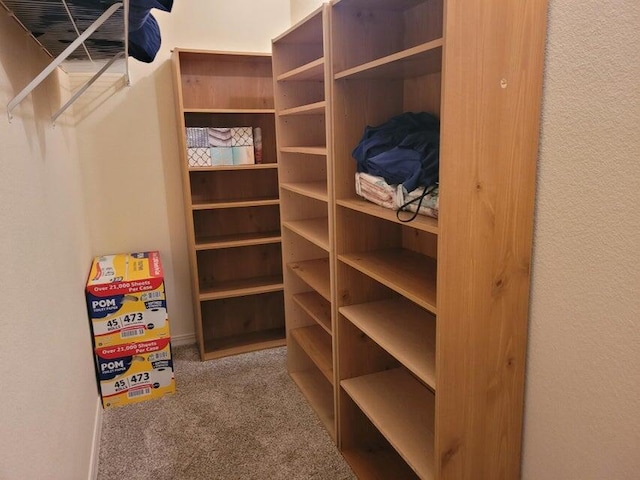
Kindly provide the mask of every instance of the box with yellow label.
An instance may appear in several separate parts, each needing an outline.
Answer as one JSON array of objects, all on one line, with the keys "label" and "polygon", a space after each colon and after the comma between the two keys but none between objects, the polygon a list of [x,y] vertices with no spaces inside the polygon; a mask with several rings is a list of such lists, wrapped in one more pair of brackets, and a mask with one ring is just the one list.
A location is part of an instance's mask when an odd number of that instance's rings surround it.
[{"label": "box with yellow label", "polygon": [[141,342],[153,339],[170,337],[169,324],[167,313],[162,266],[158,251],[102,256],[94,258],[86,289],[87,305],[92,324],[95,347],[123,344],[134,341]]},{"label": "box with yellow label", "polygon": [[105,408],[117,407],[152,399],[160,398],[166,394],[175,392],[175,383],[171,353],[170,340],[167,338],[143,342],[124,344],[99,348],[95,350],[102,401]]}]

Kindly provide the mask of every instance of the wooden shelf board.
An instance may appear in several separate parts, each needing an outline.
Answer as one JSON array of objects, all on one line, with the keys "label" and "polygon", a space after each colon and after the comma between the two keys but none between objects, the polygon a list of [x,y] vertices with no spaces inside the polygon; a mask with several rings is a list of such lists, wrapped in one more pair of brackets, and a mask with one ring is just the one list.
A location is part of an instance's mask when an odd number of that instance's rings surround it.
[{"label": "wooden shelf board", "polygon": [[257,206],[262,206],[279,205],[280,201],[278,198],[258,198],[254,199],[242,199],[223,201],[192,204],[192,210],[208,210],[232,208],[239,208]]},{"label": "wooden shelf board", "polygon": [[278,169],[278,163],[263,163],[261,164],[239,165],[210,166],[212,167],[190,167],[189,170],[191,172],[205,172],[226,171],[251,170],[274,169]]},{"label": "wooden shelf board", "polygon": [[176,48],[173,50],[181,54],[200,54],[204,57],[208,57],[220,62],[226,62],[231,63],[240,62],[244,63],[249,62],[253,62],[257,63],[270,61],[271,53],[265,52],[255,52],[233,51],[199,49],[187,48]]},{"label": "wooden shelf board", "polygon": [[434,316],[404,298],[392,299],[342,307],[338,311],[370,338],[398,360],[428,386],[435,391],[436,387],[435,362],[435,345],[436,321]]},{"label": "wooden shelf board", "polygon": [[211,109],[205,108],[184,108],[183,111],[185,114],[190,113],[200,113],[223,114],[274,114],[276,109],[223,109],[215,108]]},{"label": "wooden shelf board", "polygon": [[318,41],[318,39],[322,39],[322,34],[323,6],[320,6],[279,35],[272,40],[273,44],[281,43],[286,44],[292,44],[296,45],[313,43]]},{"label": "wooden shelf board", "polygon": [[293,153],[313,155],[323,156],[327,155],[327,146],[288,146],[286,147],[280,147],[280,151],[284,153]]},{"label": "wooden shelf board", "polygon": [[205,340],[205,360],[208,360],[270,348],[280,347],[286,345],[285,328],[278,328],[263,331],[247,333],[230,337]]},{"label": "wooden shelf board", "polygon": [[341,452],[358,478],[370,480],[386,480],[390,479],[399,480],[420,479],[415,473],[391,447],[387,447],[387,449],[382,449],[378,448],[374,449],[354,449],[344,450]]},{"label": "wooden shelf board", "polygon": [[435,395],[403,369],[399,368],[341,381],[342,387],[363,412],[418,475],[424,479],[434,478],[435,471],[434,458],[434,433]]},{"label": "wooden shelf board", "polygon": [[314,103],[291,108],[286,109],[279,112],[279,116],[311,115],[317,115],[325,113],[326,105],[326,101],[322,101]]},{"label": "wooden shelf board", "polygon": [[289,263],[287,266],[302,280],[311,287],[329,302],[331,301],[330,280],[330,267],[328,258],[323,258]]},{"label": "wooden shelf board", "polygon": [[396,211],[385,208],[360,198],[347,199],[337,200],[336,203],[340,206],[363,213],[423,231],[429,232],[435,234],[439,234],[438,220],[434,218],[422,215],[418,215],[413,221],[406,223],[400,222],[397,218]]},{"label": "wooden shelf board", "polygon": [[310,404],[334,440],[336,437],[334,415],[334,410],[333,391],[330,385],[318,370],[312,370],[301,372],[290,372],[291,377]]},{"label": "wooden shelf board", "polygon": [[299,194],[322,201],[328,202],[328,191],[326,182],[319,181],[321,182],[288,183],[281,183],[281,188],[285,190]]},{"label": "wooden shelf board", "polygon": [[391,1],[387,0],[333,0],[332,6],[340,5],[340,7],[356,9],[371,9],[380,10],[401,11],[406,10],[426,1],[424,0],[395,0]]},{"label": "wooden shelf board", "polygon": [[420,76],[441,71],[442,67],[442,50],[443,40],[440,38],[384,57],[343,71],[335,74],[335,80],[346,79],[384,78],[401,79]]},{"label": "wooden shelf board", "polygon": [[210,250],[228,248],[276,243],[281,243],[281,235],[279,231],[274,231],[270,232],[250,233],[245,234],[227,235],[204,237],[200,237],[196,239],[195,249],[198,251],[203,250]]},{"label": "wooden shelf board", "polygon": [[318,80],[320,81],[324,79],[324,57],[322,57],[277,76],[277,81],[303,81]]},{"label": "wooden shelf board", "polygon": [[329,235],[328,222],[328,218],[314,218],[314,219],[290,221],[283,222],[283,226],[313,243],[328,252],[330,249]]},{"label": "wooden shelf board", "polygon": [[332,385],[334,384],[333,373],[332,344],[331,338],[320,325],[315,325],[293,329],[289,332],[293,338],[314,363],[325,377]]},{"label": "wooden shelf board", "polygon": [[268,277],[256,277],[248,279],[238,280],[226,282],[222,282],[216,285],[209,285],[201,286],[199,297],[200,301],[205,301],[245,296],[273,292],[283,290],[283,281],[282,276],[270,276]]},{"label": "wooden shelf board", "polygon": [[293,300],[310,316],[330,335],[332,335],[331,316],[331,304],[315,291],[296,294],[292,296]]},{"label": "wooden shelf board", "polygon": [[436,315],[436,272],[437,268],[436,261],[426,256],[404,249],[390,249],[369,252],[345,254],[337,256],[339,260],[374,279],[406,297]]}]

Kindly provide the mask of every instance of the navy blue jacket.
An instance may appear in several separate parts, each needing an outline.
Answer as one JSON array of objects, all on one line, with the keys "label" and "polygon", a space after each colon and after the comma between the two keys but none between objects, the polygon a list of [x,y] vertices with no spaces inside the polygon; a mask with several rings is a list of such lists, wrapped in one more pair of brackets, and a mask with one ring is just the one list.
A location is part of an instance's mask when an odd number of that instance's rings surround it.
[{"label": "navy blue jacket", "polygon": [[367,126],[361,140],[352,153],[357,162],[357,171],[382,177],[391,185],[402,184],[408,192],[415,190],[418,186],[430,186],[438,182],[439,158],[439,120],[429,113],[414,113],[408,112],[394,117],[383,124],[375,127]]}]

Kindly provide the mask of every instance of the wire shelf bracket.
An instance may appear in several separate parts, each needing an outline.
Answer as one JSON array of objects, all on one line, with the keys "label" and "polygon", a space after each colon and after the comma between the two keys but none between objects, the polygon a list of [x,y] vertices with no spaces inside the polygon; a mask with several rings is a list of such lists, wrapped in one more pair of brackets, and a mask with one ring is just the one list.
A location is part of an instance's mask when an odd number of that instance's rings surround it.
[{"label": "wire shelf bracket", "polygon": [[[7,111],[9,122],[13,119],[12,111],[36,88],[80,46],[88,38],[104,23],[120,9],[124,7],[125,29],[125,50],[117,54],[113,57],[87,82],[72,96],[70,100],[53,115],[52,120],[53,122],[83,94],[114,62],[120,58],[126,57],[128,45],[128,0],[124,0],[126,1],[113,4],[101,15],[61,53],[19,93],[7,104]],[[130,85],[128,66],[126,66],[125,78],[126,85]]]}]

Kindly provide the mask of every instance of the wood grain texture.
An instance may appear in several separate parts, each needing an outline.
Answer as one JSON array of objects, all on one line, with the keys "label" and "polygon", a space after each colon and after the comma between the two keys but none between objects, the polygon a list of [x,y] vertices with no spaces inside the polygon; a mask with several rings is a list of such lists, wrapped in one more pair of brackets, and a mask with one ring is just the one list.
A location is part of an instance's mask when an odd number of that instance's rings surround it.
[{"label": "wood grain texture", "polygon": [[283,309],[282,290],[266,293],[252,297],[252,301],[247,301],[246,297],[236,297],[202,302],[203,329],[205,333],[205,351],[210,353],[219,348],[229,349],[242,347],[247,351],[252,341],[261,343],[279,340],[284,340],[284,329],[282,323]]},{"label": "wood grain texture", "polygon": [[293,300],[330,335],[332,335],[333,329],[331,319],[331,303],[315,292],[306,292],[293,295]]},{"label": "wood grain texture", "polygon": [[341,386],[385,437],[396,450],[422,479],[435,479],[434,456],[434,422],[435,400],[433,393],[424,387],[403,369],[394,369],[341,381]]},{"label": "wood grain texture", "polygon": [[543,0],[512,2],[494,0],[474,3],[454,1],[446,2],[440,175],[441,197],[438,269],[438,298],[436,432],[437,477],[444,480],[479,479],[519,479],[530,264],[537,150],[547,2]]},{"label": "wood grain texture", "polygon": [[342,307],[338,311],[359,329],[404,365],[423,382],[433,390],[436,389],[435,339],[436,325],[434,316],[401,297],[391,299]]},{"label": "wood grain texture", "polygon": [[321,114],[324,115],[326,106],[326,101],[320,101],[303,105],[286,109],[279,112],[279,116],[288,116],[311,115],[317,115]]},{"label": "wood grain texture", "polygon": [[326,202],[329,202],[328,193],[328,189],[326,181],[321,181],[317,182],[289,183],[281,183],[279,188],[292,192]]},{"label": "wood grain texture", "polygon": [[[274,108],[271,55],[237,54],[233,55],[217,52],[200,52],[180,51],[181,65],[181,83],[183,103],[186,108],[257,109]],[[210,87],[215,83],[215,88]]]},{"label": "wood grain texture", "polygon": [[[398,219],[395,211],[382,207],[367,201],[360,197],[356,197],[358,198],[338,200],[337,205],[341,206],[396,223],[400,225],[401,223]],[[438,222],[435,218],[424,216],[419,216],[411,222],[411,228],[438,234]]]},{"label": "wood grain texture", "polygon": [[329,262],[328,257],[320,259],[308,260],[289,263],[287,266],[300,278],[328,301],[331,301]]},{"label": "wood grain texture", "polygon": [[340,407],[341,415],[350,421],[344,423],[341,433],[343,448],[341,452],[359,479],[374,480],[414,480],[419,478],[353,401],[341,387],[340,392]]},{"label": "wood grain texture", "polygon": [[[274,84],[281,198],[281,213],[283,232],[283,257],[286,264],[285,281],[286,324],[289,335],[290,358],[288,364],[289,371],[335,440],[337,440],[336,390],[331,385],[337,384],[334,366],[335,358],[332,297],[334,289],[333,212],[333,188],[330,162],[332,155],[331,128],[330,81],[331,55],[329,39],[330,29],[330,15],[328,5],[323,5],[273,41]],[[325,379],[318,381],[314,372],[320,369]]]},{"label": "wood grain texture", "polygon": [[371,252],[339,255],[338,260],[352,267],[397,292],[431,312],[436,314],[436,262],[428,257],[413,252],[409,250],[397,249],[391,249]]},{"label": "wood grain texture", "polygon": [[280,236],[280,216],[278,204],[261,207],[247,207],[243,209],[229,209],[197,210],[193,212],[193,220],[195,236],[196,248],[214,242],[218,243],[230,240],[234,237],[239,238],[253,238]]},{"label": "wood grain texture", "polygon": [[[276,146],[276,130],[271,55],[265,54],[177,49],[173,53],[175,100],[179,128],[180,152],[196,328],[201,359],[204,360],[283,344],[284,328],[283,274],[282,270]],[[239,167],[214,167],[198,169],[188,167],[185,128],[190,127],[236,127],[240,126],[261,127],[263,135],[263,164]],[[217,311],[212,315],[210,305],[216,305]]]},{"label": "wood grain texture", "polygon": [[283,226],[294,232],[325,250],[329,252],[330,248],[329,237],[328,222],[328,218],[311,218],[309,219],[283,222]]},{"label": "wood grain texture", "polygon": [[281,82],[293,81],[324,80],[324,67],[325,61],[324,56],[308,63],[277,76],[277,80]]},{"label": "wood grain texture", "polygon": [[316,370],[304,371],[290,372],[290,376],[307,399],[331,436],[335,441],[336,435],[333,390],[331,386],[320,372]]},{"label": "wood grain texture", "polygon": [[312,326],[297,328],[290,331],[291,335],[314,363],[319,370],[332,385],[334,384],[333,371],[333,361],[331,337],[323,328],[318,325],[312,325]]},{"label": "wood grain texture", "polygon": [[199,289],[197,259],[195,246],[196,240],[196,235],[194,227],[194,221],[190,209],[192,203],[190,185],[189,166],[187,150],[186,126],[184,110],[180,51],[176,49],[172,54],[172,63],[174,94],[174,101],[177,121],[179,145],[179,157],[182,181],[183,198],[185,213],[187,240],[189,247],[189,261],[192,299],[194,306],[194,321],[200,358],[204,359],[205,352],[204,341],[204,335],[202,325],[202,317],[199,300]]},{"label": "wood grain texture", "polygon": [[250,200],[257,198],[278,198],[278,185],[277,170],[272,169],[264,170],[222,170],[214,172],[208,171],[190,171],[191,198],[193,204],[204,204],[221,202]]}]

